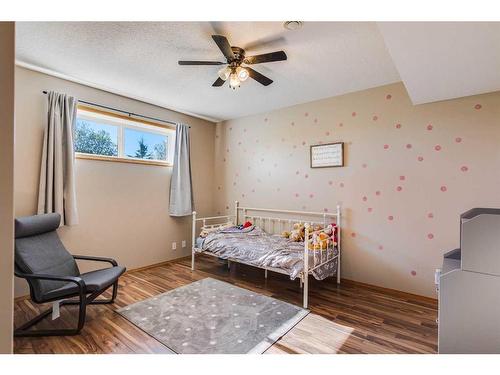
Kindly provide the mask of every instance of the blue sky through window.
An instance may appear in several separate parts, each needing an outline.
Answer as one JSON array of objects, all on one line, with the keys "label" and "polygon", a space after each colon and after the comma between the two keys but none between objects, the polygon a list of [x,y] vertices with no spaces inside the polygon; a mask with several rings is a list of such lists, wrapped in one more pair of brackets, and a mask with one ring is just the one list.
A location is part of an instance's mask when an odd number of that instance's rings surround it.
[{"label": "blue sky through window", "polygon": [[[139,147],[139,142],[141,138],[143,139],[148,148],[148,152],[152,154],[153,160],[158,158],[155,154],[155,146],[160,145],[166,144],[167,140],[167,136],[128,128],[124,128],[124,154],[130,157],[134,157]],[[160,159],[166,160],[166,156]]]}]

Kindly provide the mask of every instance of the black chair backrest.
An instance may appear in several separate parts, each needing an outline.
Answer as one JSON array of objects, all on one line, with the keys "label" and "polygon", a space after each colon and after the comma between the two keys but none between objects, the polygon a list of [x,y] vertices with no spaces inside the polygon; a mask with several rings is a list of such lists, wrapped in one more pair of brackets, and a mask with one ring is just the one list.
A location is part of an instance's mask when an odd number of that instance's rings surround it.
[{"label": "black chair backrest", "polygon": [[[71,254],[67,251],[57,235],[56,229],[59,227],[61,218],[59,214],[55,213],[46,214],[24,217],[15,219],[15,264],[17,269],[24,273],[31,274],[44,274],[60,276],[79,276],[80,272],[76,263]],[[47,280],[28,280],[32,297],[35,301],[40,302],[44,300],[44,294],[49,291],[59,288],[67,283],[66,282]]]}]

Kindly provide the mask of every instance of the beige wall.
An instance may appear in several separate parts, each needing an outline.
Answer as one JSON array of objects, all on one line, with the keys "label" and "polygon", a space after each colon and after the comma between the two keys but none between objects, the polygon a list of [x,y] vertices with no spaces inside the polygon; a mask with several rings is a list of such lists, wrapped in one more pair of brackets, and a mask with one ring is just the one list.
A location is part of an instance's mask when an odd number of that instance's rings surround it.
[{"label": "beige wall", "polygon": [[[334,210],[337,203],[342,204],[344,217],[342,277],[381,286],[435,297],[433,271],[441,264],[442,253],[459,246],[459,214],[473,207],[500,207],[500,92],[455,100],[416,106],[412,105],[403,85],[400,83],[287,108],[260,115],[219,123],[216,132],[216,198],[219,212],[232,211],[235,199],[248,206],[321,211]],[[310,169],[309,164],[309,144],[345,141],[346,166],[341,168]]]},{"label": "beige wall", "polygon": [[[115,257],[117,261],[130,269],[144,266],[190,254],[191,223],[190,218],[169,218],[168,213],[168,196],[171,172],[171,168],[167,167],[76,159],[77,199],[80,225],[61,228],[59,232],[64,243],[72,253]],[[85,100],[155,117],[191,124],[193,184],[196,210],[206,215],[213,211],[212,196],[214,182],[212,170],[214,162],[214,138],[215,124],[151,105],[18,67],[16,71],[16,123],[17,129],[15,175],[16,188],[15,193],[15,215],[20,216],[35,214],[36,209],[42,139],[46,112],[46,96],[42,94],[42,90],[54,90],[72,95]],[[26,294],[25,281],[17,280],[16,285],[16,295]],[[171,241],[177,241],[177,250],[171,251]],[[181,249],[181,240],[187,240],[187,248]]]},{"label": "beige wall", "polygon": [[0,70],[0,193],[0,296],[0,354],[12,353],[13,305],[13,221],[14,199],[14,75],[15,27],[13,22],[0,22]]}]

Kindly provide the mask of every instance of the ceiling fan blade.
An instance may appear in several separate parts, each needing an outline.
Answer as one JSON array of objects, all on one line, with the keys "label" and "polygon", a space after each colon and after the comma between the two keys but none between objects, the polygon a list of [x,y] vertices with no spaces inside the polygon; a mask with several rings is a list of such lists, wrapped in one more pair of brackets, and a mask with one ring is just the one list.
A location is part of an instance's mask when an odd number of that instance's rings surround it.
[{"label": "ceiling fan blade", "polygon": [[214,87],[218,87],[222,86],[225,82],[224,80],[219,77],[212,85]]},{"label": "ceiling fan blade", "polygon": [[181,65],[222,65],[226,64],[226,63],[214,61],[178,61],[178,64]]},{"label": "ceiling fan blade", "polygon": [[287,56],[284,51],[277,51],[275,52],[258,55],[253,56],[249,56],[244,59],[244,63],[249,64],[256,64],[270,62],[280,61],[287,60]]},{"label": "ceiling fan blade", "polygon": [[272,82],[273,84],[273,80],[272,80],[258,72],[251,68],[247,67],[244,68],[247,69],[249,73],[249,76],[263,85],[266,86],[270,85]]},{"label": "ceiling fan blade", "polygon": [[233,60],[235,57],[232,50],[230,45],[229,42],[225,36],[219,35],[212,35],[212,37],[215,42],[221,51],[228,60]]}]

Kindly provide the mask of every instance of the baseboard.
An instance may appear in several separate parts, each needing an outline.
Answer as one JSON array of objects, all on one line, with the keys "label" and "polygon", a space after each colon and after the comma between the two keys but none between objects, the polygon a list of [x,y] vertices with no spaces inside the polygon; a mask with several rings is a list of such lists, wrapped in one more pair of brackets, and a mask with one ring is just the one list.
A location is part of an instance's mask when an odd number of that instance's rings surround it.
[{"label": "baseboard", "polygon": [[125,274],[130,273],[132,273],[142,271],[153,268],[172,263],[175,263],[183,261],[191,258],[191,255],[187,256],[186,256],[169,260],[149,265],[141,267],[131,269],[126,271]]},{"label": "baseboard", "polygon": [[395,296],[414,299],[433,304],[437,304],[438,300],[435,298],[419,295],[403,291],[379,286],[348,279],[341,278],[341,283],[345,283],[348,284],[361,286],[365,288],[386,293],[387,294],[391,294]]}]

